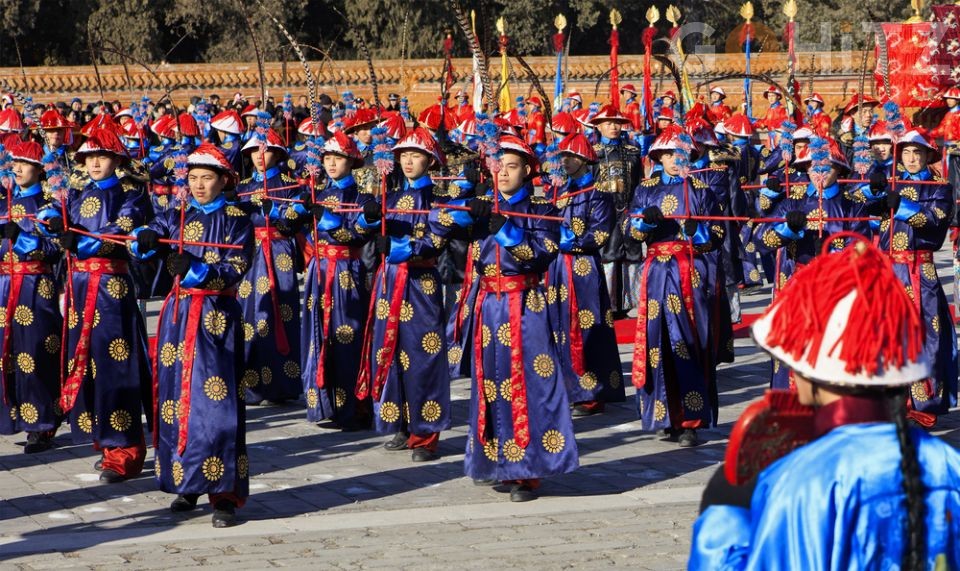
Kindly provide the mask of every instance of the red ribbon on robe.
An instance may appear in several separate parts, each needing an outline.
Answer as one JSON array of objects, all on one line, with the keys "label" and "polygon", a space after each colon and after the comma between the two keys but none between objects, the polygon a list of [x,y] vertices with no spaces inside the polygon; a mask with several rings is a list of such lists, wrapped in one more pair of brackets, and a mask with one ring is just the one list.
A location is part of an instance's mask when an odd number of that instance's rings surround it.
[{"label": "red ribbon on robe", "polygon": [[529,423],[522,343],[522,302],[524,292],[540,283],[541,277],[537,274],[522,275],[485,277],[481,278],[475,314],[474,356],[478,391],[478,415],[477,436],[481,444],[486,444],[486,397],[484,387],[483,348],[482,339],[482,306],[487,294],[493,292],[497,294],[503,293],[507,294],[510,330],[510,355],[511,405],[514,440],[524,450],[530,443]]},{"label": "red ribbon on robe", "polygon": [[[94,317],[100,282],[103,275],[124,274],[128,273],[128,265],[126,261],[101,258],[90,258],[86,260],[78,260],[74,261],[71,268],[73,273],[87,273],[89,276],[83,308],[81,330],[74,356],[74,370],[66,377],[61,393],[60,405],[64,415],[72,409],[74,405],[88,365],[90,352],[90,339],[93,327]],[[67,307],[73,307],[71,302]],[[62,341],[66,345],[66,338]]]},{"label": "red ribbon on robe", "polygon": [[290,349],[283,320],[279,308],[279,301],[277,291],[277,285],[272,254],[272,240],[286,239],[277,230],[267,227],[257,227],[255,231],[255,237],[261,241],[263,254],[267,270],[270,287],[270,296],[274,317],[274,326],[277,351],[282,355],[289,354]]},{"label": "red ribbon on robe", "polygon": [[573,254],[567,254],[562,254],[566,271],[570,284],[568,297],[569,301],[569,307],[570,323],[569,330],[572,367],[575,373],[579,376],[583,376],[585,372],[584,356],[583,351],[583,337],[579,322],[579,307],[574,282],[573,261],[576,256]]},{"label": "red ribbon on robe", "polygon": [[[9,405],[6,380],[8,372],[13,372],[10,356],[10,350],[12,334],[12,321],[20,294],[24,275],[37,275],[51,272],[50,267],[46,262],[32,261],[34,262],[14,262],[0,266],[0,274],[11,275],[10,289],[7,301],[2,346],[2,360],[0,360],[0,389],[3,393],[3,401],[5,405]],[[10,252],[11,260],[14,254]]]},{"label": "red ribbon on robe", "polygon": [[462,340],[462,331],[464,316],[464,309],[466,306],[466,299],[473,282],[474,276],[474,261],[473,257],[474,249],[474,245],[472,242],[468,247],[466,264],[463,283],[460,294],[460,298],[457,303],[457,308],[456,319],[453,334],[453,340],[458,343]]},{"label": "red ribbon on robe", "polygon": [[[371,296],[370,305],[361,355],[363,355],[363,366],[357,382],[356,395],[358,399],[362,400],[372,393],[374,400],[379,400],[380,393],[392,366],[398,338],[399,318],[409,273],[407,262],[395,264],[397,270],[390,296],[389,311],[386,320],[386,327],[382,349],[383,353],[381,359],[371,354],[374,320],[377,295]],[[372,367],[370,361],[371,357],[376,358],[378,366],[376,375],[371,385]],[[379,277],[386,282],[386,265],[382,264],[378,270]]]},{"label": "red ribbon on robe", "polygon": [[315,382],[318,389],[323,389],[325,385],[325,369],[326,353],[329,342],[329,331],[332,309],[332,296],[333,282],[337,272],[335,262],[341,260],[358,259],[362,253],[359,249],[346,246],[329,245],[321,247],[318,251],[327,262],[324,278],[323,294],[320,300],[322,315],[322,333],[319,350],[319,358],[316,373]]}]

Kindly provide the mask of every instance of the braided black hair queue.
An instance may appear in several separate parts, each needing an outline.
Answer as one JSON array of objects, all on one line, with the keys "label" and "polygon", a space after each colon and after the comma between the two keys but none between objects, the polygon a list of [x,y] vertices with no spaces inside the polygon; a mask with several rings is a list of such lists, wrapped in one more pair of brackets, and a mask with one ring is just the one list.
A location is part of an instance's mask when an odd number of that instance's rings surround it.
[{"label": "braided black hair queue", "polygon": [[907,523],[906,536],[908,540],[902,557],[901,568],[905,571],[922,571],[926,569],[926,522],[925,489],[922,480],[921,466],[918,459],[914,442],[909,433],[909,426],[905,415],[907,392],[904,388],[888,392],[887,399],[891,417],[895,424],[901,453],[900,467],[903,480],[903,489],[906,496],[907,514]]}]

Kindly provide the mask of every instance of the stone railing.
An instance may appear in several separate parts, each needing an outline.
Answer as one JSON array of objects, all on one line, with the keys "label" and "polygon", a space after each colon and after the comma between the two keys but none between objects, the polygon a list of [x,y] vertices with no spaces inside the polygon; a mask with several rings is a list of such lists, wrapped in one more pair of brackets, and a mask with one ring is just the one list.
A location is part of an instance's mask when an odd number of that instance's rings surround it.
[{"label": "stone railing", "polygon": [[[105,98],[126,103],[146,95],[156,99],[169,90],[176,102],[186,102],[190,96],[217,94],[226,100],[238,92],[253,99],[259,97],[260,81],[255,63],[231,63],[227,64],[161,64],[150,70],[137,66],[100,66],[101,83],[99,87],[92,67],[34,67],[25,69],[26,79],[19,68],[0,68],[0,77],[13,86],[31,95],[38,101],[65,100],[77,96],[85,100],[99,99],[101,87]],[[797,77],[805,93],[811,79],[815,90],[825,98],[828,110],[836,110],[858,89],[861,73],[861,52],[798,53]],[[435,102],[439,94],[443,64],[440,59],[378,60],[374,62],[378,78],[380,97],[385,101],[390,91],[407,95],[414,110]],[[722,79],[727,75],[744,71],[743,54],[705,54],[688,56],[685,65],[692,88],[706,94],[706,83],[723,85],[732,106],[743,100],[743,79]],[[317,80],[319,93],[327,93],[334,97],[345,89],[369,99],[372,91],[364,61],[312,61],[310,65]],[[567,88],[581,91],[585,101],[608,99],[609,58],[605,56],[576,56],[569,59]],[[287,91],[297,96],[306,93],[306,76],[298,61],[267,63],[264,68],[266,92],[279,101]],[[787,74],[786,55],[781,52],[754,55],[750,64],[753,73],[766,74],[785,85]],[[554,57],[531,57],[526,60],[548,94],[552,95],[555,65]],[[641,85],[643,55],[620,55],[620,82]],[[524,70],[511,58],[512,72],[511,91],[513,96],[529,94],[532,89]],[[655,59],[653,63],[654,85],[660,89],[674,89],[673,78]],[[458,88],[466,85],[471,68],[471,59],[455,59],[454,64]],[[761,94],[767,85],[754,81],[752,89],[756,106],[762,107]],[[867,63],[866,92],[871,92],[873,57],[870,53]],[[499,81],[499,58],[492,58],[490,64],[494,82]]]}]

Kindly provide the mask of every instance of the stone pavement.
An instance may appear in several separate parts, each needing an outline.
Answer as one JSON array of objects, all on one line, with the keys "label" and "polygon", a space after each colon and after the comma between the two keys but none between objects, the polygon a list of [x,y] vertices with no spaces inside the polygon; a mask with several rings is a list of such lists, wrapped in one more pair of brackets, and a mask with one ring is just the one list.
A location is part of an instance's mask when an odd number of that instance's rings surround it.
[{"label": "stone pavement", "polygon": [[[768,363],[748,339],[738,339],[736,364],[722,367],[719,382],[721,407],[719,427],[701,432],[705,444],[688,450],[640,431],[630,382],[627,402],[609,406],[605,414],[575,420],[582,467],[574,473],[545,481],[540,499],[526,504],[510,504],[507,494],[475,485],[462,474],[469,382],[463,379],[453,382],[455,428],[442,435],[439,462],[412,464],[407,453],[387,452],[380,447],[384,437],[370,433],[344,433],[306,422],[302,404],[248,408],[248,438],[251,461],[251,498],[239,514],[243,524],[227,530],[213,530],[205,499],[195,513],[175,516],[167,508],[173,496],[156,491],[149,458],[142,478],[112,486],[100,485],[92,465],[98,455],[88,446],[74,446],[66,433],[57,436],[58,448],[39,455],[22,455],[23,436],[0,438],[0,567],[20,569],[106,568],[157,569],[200,567],[260,569],[274,566],[319,569],[595,569],[617,566],[633,569],[683,569],[702,488],[721,460],[731,426],[746,404],[760,396],[768,381]],[[942,420],[936,432],[960,447],[960,415],[955,413]],[[767,303],[769,291],[744,297],[744,311],[757,312]],[[626,372],[630,370],[631,346],[620,346]]]}]

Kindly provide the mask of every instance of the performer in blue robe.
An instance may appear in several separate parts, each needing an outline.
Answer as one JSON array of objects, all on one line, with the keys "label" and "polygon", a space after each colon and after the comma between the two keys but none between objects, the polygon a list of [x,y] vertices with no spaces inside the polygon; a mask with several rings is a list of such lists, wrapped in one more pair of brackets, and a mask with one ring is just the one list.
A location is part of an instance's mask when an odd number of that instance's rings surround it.
[{"label": "performer in blue robe", "polygon": [[124,147],[113,130],[95,128],[77,151],[77,160],[84,163],[86,175],[80,187],[70,189],[66,197],[57,197],[38,214],[40,230],[59,237],[64,249],[70,252],[69,280],[65,288],[67,328],[64,377],[60,402],[64,415],[68,416],[75,442],[93,440],[95,448],[103,452],[101,482],[113,483],[137,476],[141,472],[146,452],[141,419],[143,411],[152,411],[151,377],[143,319],[136,302],[126,248],[112,241],[94,236],[126,234],[153,217],[148,195],[140,184],[127,178],[117,178],[116,169],[128,159]]},{"label": "performer in blue robe", "polygon": [[[956,335],[949,306],[934,263],[933,255],[944,243],[954,207],[952,190],[946,180],[934,177],[927,164],[939,161],[939,149],[922,134],[916,131],[908,131],[897,143],[898,180],[874,186],[873,194],[885,194],[886,200],[877,201],[875,208],[883,219],[880,225],[879,247],[890,255],[895,271],[914,300],[926,326],[925,351],[933,366],[933,376],[911,385],[910,418],[928,427],[934,424],[938,415],[946,414],[957,402],[958,379]],[[891,225],[890,211],[894,213]]]},{"label": "performer in blue robe", "polygon": [[[304,308],[301,337],[301,353],[304,357],[302,380],[307,406],[307,417],[312,423],[331,418],[343,430],[368,429],[372,420],[370,399],[358,400],[356,396],[356,384],[362,360],[363,328],[366,323],[370,292],[361,253],[368,236],[357,231],[356,222],[363,205],[374,197],[358,193],[352,170],[363,164],[363,159],[352,140],[339,131],[323,145],[323,163],[327,183],[312,198],[311,218],[314,228],[306,230]],[[346,204],[348,212],[338,212],[340,204]]]},{"label": "performer in blue robe", "polygon": [[560,226],[560,254],[550,265],[546,277],[548,301],[558,318],[554,326],[558,328],[564,363],[569,366],[565,380],[574,416],[586,416],[603,412],[606,402],[621,402],[625,400],[622,371],[613,323],[613,312],[599,253],[609,239],[616,224],[616,213],[613,195],[594,184],[592,165],[599,159],[588,140],[581,134],[573,134],[559,142],[559,152],[569,182],[557,191],[556,204],[565,220]]},{"label": "performer in blue robe", "polygon": [[285,174],[280,166],[287,154],[276,132],[269,129],[263,152],[258,138],[252,138],[244,147],[244,153],[251,155],[255,174],[238,185],[239,206],[250,214],[254,229],[256,252],[251,266],[238,287],[238,295],[244,315],[245,367],[242,384],[246,392],[246,403],[256,405],[266,401],[277,403],[298,398],[302,392],[300,348],[300,299],[297,275],[302,266],[302,258],[295,236],[299,232],[302,209],[294,208],[304,188],[294,179]]},{"label": "performer in blue robe", "polygon": [[710,342],[709,302],[705,278],[710,270],[703,253],[721,247],[722,238],[709,222],[682,218],[688,216],[716,216],[719,212],[706,184],[696,177],[682,177],[683,163],[687,158],[682,131],[678,128],[665,129],[651,147],[650,157],[662,165],[660,172],[640,184],[631,207],[632,217],[627,219],[625,231],[631,239],[647,244],[646,261],[642,270],[633,364],[632,380],[636,388],[643,430],[663,430],[670,437],[677,437],[681,447],[698,445],[696,429],[716,423],[718,409],[716,384],[711,381],[714,376]]},{"label": "performer in blue robe", "polygon": [[883,254],[865,240],[840,252],[818,257],[795,275],[752,329],[758,345],[795,371],[798,404],[813,407],[809,428],[813,440],[780,458],[742,485],[731,485],[724,476],[768,459],[769,441],[757,441],[767,429],[778,432],[776,406],[752,416],[756,424],[738,445],[737,466],[719,470],[704,492],[701,515],[694,526],[689,570],[798,569],[817,571],[848,569],[952,569],[960,560],[960,454],[949,444],[908,424],[903,411],[909,385],[933,375],[929,355],[923,348],[924,322]]},{"label": "performer in blue robe", "polygon": [[[12,147],[9,151],[13,162],[14,187],[11,192],[0,195],[0,220],[4,239],[0,247],[0,298],[5,308],[0,323],[0,344],[4,366],[0,399],[0,434],[13,434],[23,431],[28,432],[24,453],[40,452],[52,447],[54,434],[60,423],[58,404],[60,395],[62,319],[58,303],[56,281],[53,265],[60,259],[63,250],[52,239],[38,232],[27,217],[34,215],[47,202],[41,180],[44,174],[42,149],[38,143],[30,141]],[[51,153],[45,160],[59,162],[59,156]]]},{"label": "performer in blue robe", "polygon": [[[245,445],[245,411],[240,383],[243,367],[243,318],[235,293],[237,284],[249,267],[253,249],[252,225],[243,210],[227,204],[221,190],[236,184],[236,176],[227,158],[210,143],[198,147],[188,158],[190,198],[133,232],[137,240],[129,245],[131,253],[138,258],[167,257],[166,269],[178,279],[178,285],[164,301],[158,321],[154,417],[155,477],[161,490],[179,495],[170,506],[175,513],[194,509],[200,494],[207,493],[214,510],[213,527],[228,527],[235,523],[235,508],[242,506],[248,494],[249,462]],[[177,244],[161,243],[160,239],[201,241],[212,245],[184,244],[180,253]],[[235,248],[215,247],[221,243]]]},{"label": "performer in blue robe", "polygon": [[[377,431],[396,435],[384,445],[389,450],[412,450],[412,459],[419,462],[436,459],[440,432],[450,426],[450,383],[442,292],[435,261],[446,242],[446,233],[453,223],[449,217],[430,216],[422,212],[431,206],[433,187],[427,168],[443,161],[436,142],[426,130],[417,127],[393,147],[404,178],[402,186],[387,193],[385,205],[375,201],[367,202],[356,226],[364,235],[376,237],[377,253],[385,258],[374,277],[369,314],[364,334],[361,374],[357,386],[357,398],[372,397]],[[385,222],[387,235],[379,235]]]},{"label": "performer in blue robe", "polygon": [[535,153],[517,136],[503,135],[498,142],[503,155],[496,176],[497,192],[472,200],[469,214],[461,211],[444,212],[462,225],[474,223],[477,270],[481,276],[480,291],[470,314],[473,333],[471,400],[464,472],[476,481],[500,481],[510,486],[510,501],[532,501],[541,478],[571,472],[580,465],[565,384],[561,374],[561,351],[550,332],[553,328],[542,276],[560,251],[561,236],[555,207],[548,201],[534,196],[529,180],[536,167]]}]

